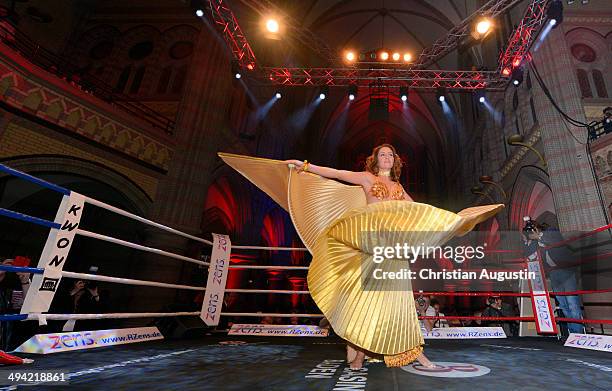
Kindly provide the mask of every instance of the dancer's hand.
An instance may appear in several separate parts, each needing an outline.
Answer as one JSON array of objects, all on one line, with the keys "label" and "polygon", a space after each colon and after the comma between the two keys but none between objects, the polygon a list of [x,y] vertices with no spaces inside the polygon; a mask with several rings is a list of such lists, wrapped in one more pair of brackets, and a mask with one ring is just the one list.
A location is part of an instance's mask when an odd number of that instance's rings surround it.
[{"label": "dancer's hand", "polygon": [[305,163],[299,160],[291,159],[289,160],[288,160],[283,161],[287,164],[294,164],[297,169],[301,169],[304,164]]}]

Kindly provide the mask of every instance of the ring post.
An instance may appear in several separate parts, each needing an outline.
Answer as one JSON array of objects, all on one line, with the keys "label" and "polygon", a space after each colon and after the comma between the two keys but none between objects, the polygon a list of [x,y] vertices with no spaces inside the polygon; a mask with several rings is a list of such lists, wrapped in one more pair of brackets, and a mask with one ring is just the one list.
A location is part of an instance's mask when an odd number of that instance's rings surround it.
[{"label": "ring post", "polygon": [[85,200],[83,196],[71,191],[69,195],[64,195],[54,221],[61,225],[59,229],[51,228],[37,267],[45,270],[42,274],[35,274],[32,281],[32,286],[28,290],[20,313],[23,314],[47,312],[61,280],[63,268],[76,234],[82,214]]}]

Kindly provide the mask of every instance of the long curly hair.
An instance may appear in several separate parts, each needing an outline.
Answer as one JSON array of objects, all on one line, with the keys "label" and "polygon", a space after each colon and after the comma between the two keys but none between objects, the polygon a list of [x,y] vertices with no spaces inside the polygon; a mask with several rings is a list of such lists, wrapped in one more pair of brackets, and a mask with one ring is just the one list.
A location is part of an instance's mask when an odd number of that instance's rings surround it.
[{"label": "long curly hair", "polygon": [[365,166],[365,170],[377,176],[379,171],[378,164],[378,153],[382,148],[386,147],[392,150],[394,157],[394,161],[393,166],[390,171],[391,177],[392,180],[398,182],[400,178],[402,165],[403,165],[401,160],[395,149],[392,145],[386,143],[375,147],[373,150],[371,155],[366,159]]}]

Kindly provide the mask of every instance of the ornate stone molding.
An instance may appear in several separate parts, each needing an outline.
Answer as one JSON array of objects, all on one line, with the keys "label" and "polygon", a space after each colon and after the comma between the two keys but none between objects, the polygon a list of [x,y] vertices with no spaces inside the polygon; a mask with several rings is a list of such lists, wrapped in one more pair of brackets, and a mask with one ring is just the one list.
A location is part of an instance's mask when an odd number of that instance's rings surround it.
[{"label": "ornate stone molding", "polygon": [[0,100],[17,109],[21,110],[87,138],[92,141],[106,146],[166,171],[173,152],[174,141],[160,132],[148,131],[145,126],[140,128],[135,124],[139,122],[136,118],[128,118],[123,113],[119,113],[110,105],[94,97],[30,64],[10,51],[6,46],[0,44]]}]

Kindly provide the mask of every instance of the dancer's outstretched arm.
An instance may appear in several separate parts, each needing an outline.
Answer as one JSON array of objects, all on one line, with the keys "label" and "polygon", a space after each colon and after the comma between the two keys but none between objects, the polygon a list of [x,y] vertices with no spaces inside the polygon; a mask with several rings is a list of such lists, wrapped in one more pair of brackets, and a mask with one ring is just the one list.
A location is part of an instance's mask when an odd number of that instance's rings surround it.
[{"label": "dancer's outstretched arm", "polygon": [[288,164],[293,164],[300,170],[307,171],[331,179],[338,179],[345,182],[362,186],[368,183],[369,177],[367,172],[358,172],[343,170],[339,170],[332,168],[315,165],[311,163],[307,163],[293,159],[284,161]]}]

